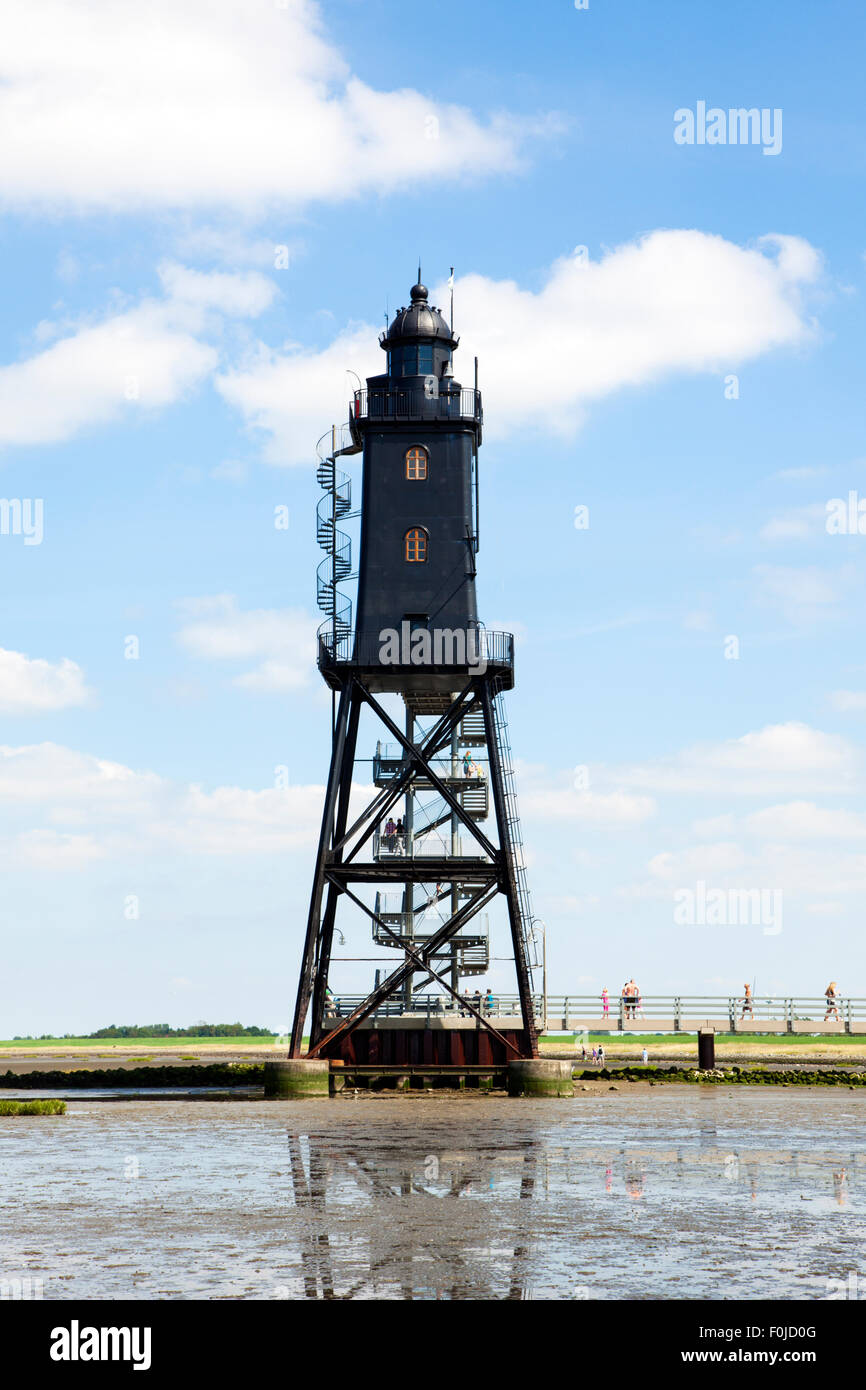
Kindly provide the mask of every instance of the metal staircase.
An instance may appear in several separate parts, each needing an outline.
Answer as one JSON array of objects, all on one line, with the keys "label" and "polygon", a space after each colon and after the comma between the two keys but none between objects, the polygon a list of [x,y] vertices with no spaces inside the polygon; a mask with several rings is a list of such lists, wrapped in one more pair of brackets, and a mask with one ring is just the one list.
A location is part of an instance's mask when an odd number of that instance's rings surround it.
[{"label": "metal staircase", "polygon": [[[465,944],[458,950],[458,968],[460,976],[471,976],[484,974],[488,972],[490,960],[489,940],[486,936],[476,943]],[[457,938],[458,946],[461,938]]]},{"label": "metal staircase", "polygon": [[458,733],[459,743],[465,747],[478,747],[486,744],[483,713],[479,707],[475,707],[461,720]]},{"label": "metal staircase", "polygon": [[[455,763],[451,757],[433,759],[434,770],[471,818],[479,822],[489,816],[489,784],[485,763],[481,764],[479,776],[466,777],[459,759],[456,764],[458,771],[454,771]],[[407,766],[407,757],[401,746],[378,741],[372,763],[373,780],[376,787],[383,788],[403,774]],[[413,778],[412,788],[415,793],[436,791],[433,781],[421,771]],[[442,823],[441,811],[445,810],[444,800],[438,798],[423,810],[438,825]],[[421,833],[424,827],[419,821],[416,825],[416,833]]]},{"label": "metal staircase", "polygon": [[457,796],[464,811],[474,820],[482,820],[488,818],[489,808],[488,783],[485,779],[476,778],[467,780],[457,787]]},{"label": "metal staircase", "polygon": [[[444,919],[434,900],[416,907],[411,914],[402,908],[402,895],[376,892],[374,911],[377,917],[399,937],[400,944],[409,944],[416,948],[424,946],[441,926]],[[471,918],[471,929],[455,937],[431,959],[438,960],[454,959],[460,976],[480,975],[487,972],[490,963],[489,914],[483,913]],[[380,921],[372,923],[372,938],[378,945],[395,948],[398,943],[382,928]],[[431,905],[435,906],[433,915],[428,921],[426,914]],[[470,894],[461,892],[460,898],[465,900]]]},{"label": "metal staircase", "polygon": [[336,649],[339,644],[348,640],[351,634],[351,601],[339,591],[338,585],[351,575],[351,542],[349,536],[337,528],[338,520],[351,516],[351,478],[336,468],[336,457],[359,452],[360,445],[353,437],[347,425],[338,430],[334,428],[321,438],[316,449],[319,460],[315,477],[324,491],[316,511],[316,539],[326,556],[317,569],[317,605],[326,616],[318,634]]}]

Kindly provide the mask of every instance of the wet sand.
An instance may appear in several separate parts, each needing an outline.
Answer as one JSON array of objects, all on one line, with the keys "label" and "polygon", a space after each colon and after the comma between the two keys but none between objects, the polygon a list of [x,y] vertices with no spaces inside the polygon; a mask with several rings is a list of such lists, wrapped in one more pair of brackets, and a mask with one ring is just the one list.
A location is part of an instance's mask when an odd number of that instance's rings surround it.
[{"label": "wet sand", "polygon": [[0,1126],[2,1278],[41,1278],[45,1298],[555,1298],[825,1298],[853,1270],[861,1270],[866,1223],[866,1096],[845,1090],[759,1091],[621,1084],[598,1081],[569,1101],[514,1100],[440,1092],[299,1102],[135,1100],[109,1105],[74,1096],[65,1117],[10,1120]]},{"label": "wet sand", "polygon": [[[151,1068],[216,1063],[260,1063],[286,1057],[286,1048],[210,1044],[189,1049],[168,1047],[151,1050],[134,1045],[34,1048],[25,1046],[0,1049],[0,1074],[10,1071],[15,1075],[41,1071],[58,1071]],[[717,1063],[727,1065],[762,1065],[782,1069],[803,1064],[825,1067],[866,1068],[866,1044],[827,1044],[811,1040],[788,1044],[744,1043],[728,1040],[716,1044]],[[649,1051],[650,1065],[697,1066],[697,1044],[694,1038],[679,1043],[665,1038]],[[605,1041],[606,1063],[613,1066],[640,1061],[641,1048],[613,1038]],[[540,1056],[574,1061],[576,1069],[592,1065],[581,1061],[578,1047],[542,1037],[540,1045]]]}]

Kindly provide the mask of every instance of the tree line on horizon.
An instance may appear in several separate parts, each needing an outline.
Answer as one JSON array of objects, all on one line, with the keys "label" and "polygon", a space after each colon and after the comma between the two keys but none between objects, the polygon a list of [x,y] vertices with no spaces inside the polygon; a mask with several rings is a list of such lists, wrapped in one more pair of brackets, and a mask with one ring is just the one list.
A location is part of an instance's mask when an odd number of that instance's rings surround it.
[{"label": "tree line on horizon", "polygon": [[98,1039],[160,1037],[233,1037],[244,1036],[269,1038],[275,1036],[273,1030],[254,1026],[244,1026],[238,1022],[212,1024],[201,1022],[186,1028],[173,1028],[166,1023],[141,1026],[137,1025],[110,1025],[86,1034],[66,1033],[62,1035],[42,1034],[35,1038],[31,1035],[15,1035],[13,1041],[66,1039],[80,1037]]}]

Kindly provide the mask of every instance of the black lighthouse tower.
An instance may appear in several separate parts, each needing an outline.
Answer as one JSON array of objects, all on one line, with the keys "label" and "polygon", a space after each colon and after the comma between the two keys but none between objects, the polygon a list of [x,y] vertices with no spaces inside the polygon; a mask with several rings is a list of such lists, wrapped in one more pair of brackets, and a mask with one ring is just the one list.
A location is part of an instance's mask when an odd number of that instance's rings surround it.
[{"label": "black lighthouse tower", "polygon": [[[318,601],[326,616],[318,638],[318,667],[334,694],[332,753],[291,1040],[291,1056],[298,1058],[311,1005],[309,1056],[394,1066],[492,1064],[537,1056],[537,1029],[529,960],[531,921],[503,698],[513,684],[513,637],[485,629],[478,619],[475,586],[478,533],[478,453],[482,431],[481,393],[455,381],[452,360],[458,341],[440,311],[432,306],[420,279],[381,339],[387,369],[353,394],[348,425],[331,431],[320,448],[317,538],[326,555],[318,570]],[[369,920],[376,945],[395,951],[393,966],[366,998],[334,1001],[328,984],[334,933],[346,910]],[[486,908],[500,893],[505,898],[516,977],[517,1004],[508,1015],[468,1001],[460,980],[487,972],[491,953]],[[340,585],[353,578],[349,538],[338,525],[353,516],[350,477],[337,467],[338,458],[363,452],[356,613]],[[352,800],[361,712],[377,719],[381,733],[372,756],[372,788],[362,808]]]}]

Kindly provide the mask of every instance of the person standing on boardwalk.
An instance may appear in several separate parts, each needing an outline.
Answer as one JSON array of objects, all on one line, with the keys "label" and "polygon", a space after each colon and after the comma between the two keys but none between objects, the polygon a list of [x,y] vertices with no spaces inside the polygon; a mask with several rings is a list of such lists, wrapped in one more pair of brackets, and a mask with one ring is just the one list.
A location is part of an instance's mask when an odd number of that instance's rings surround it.
[{"label": "person standing on boardwalk", "polygon": [[603,1014],[603,1018],[607,1020],[609,1016],[609,995],[607,987],[604,987],[602,991],[601,997]]},{"label": "person standing on boardwalk", "polygon": [[838,1005],[839,1003],[838,986],[836,982],[830,982],[825,993],[826,1005],[827,1006],[824,1021],[828,1021],[832,1014],[835,1020],[841,1022]]},{"label": "person standing on boardwalk", "polygon": [[644,1017],[640,987],[632,980],[634,1008],[633,1011],[633,1016]]},{"label": "person standing on boardwalk", "polygon": [[635,1020],[635,1014],[637,994],[637,987],[632,977],[625,987],[625,992],[627,1001],[626,1010],[626,1017]]},{"label": "person standing on boardwalk", "polygon": [[740,1021],[744,1020],[747,1011],[752,1019],[754,1019],[752,989],[748,983],[744,983],[744,997],[742,1001],[742,1011]]}]

